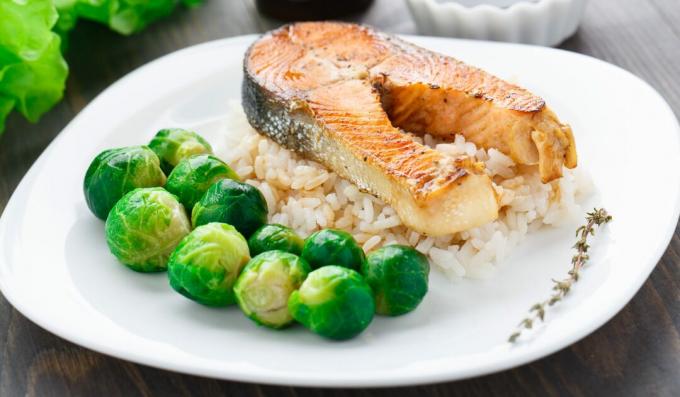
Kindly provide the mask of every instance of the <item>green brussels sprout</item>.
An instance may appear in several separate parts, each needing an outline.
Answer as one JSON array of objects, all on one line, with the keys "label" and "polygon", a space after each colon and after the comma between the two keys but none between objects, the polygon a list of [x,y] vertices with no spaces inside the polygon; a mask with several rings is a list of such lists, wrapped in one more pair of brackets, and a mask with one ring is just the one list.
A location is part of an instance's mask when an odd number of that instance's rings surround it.
[{"label": "green brussels sprout", "polygon": [[116,258],[131,269],[142,272],[153,272],[166,270],[168,258],[175,247],[191,230],[191,226],[184,209],[175,196],[161,188],[138,188],[128,193],[117,202],[109,214],[105,227],[107,243],[110,250]]},{"label": "green brussels sprout", "polygon": [[429,262],[425,256],[411,247],[399,245],[391,245],[383,247],[368,254],[366,261],[362,266],[362,273],[374,292],[377,313],[385,315],[395,316],[407,313],[415,309],[420,303],[428,291]]},{"label": "green brussels sprout", "polygon": [[170,129],[163,129],[159,131],[150,142],[148,146],[156,153],[160,160],[162,168],[168,175],[178,163],[185,158],[198,154],[212,154],[212,149],[209,143],[203,137],[192,131],[176,128]]},{"label": "green brussels sprout", "polygon": [[184,159],[177,164],[168,177],[165,189],[178,196],[180,201],[189,212],[211,185],[220,180],[225,179],[239,180],[238,175],[226,164],[219,159],[209,154],[202,154],[189,157]]},{"label": "green brussels sprout", "polygon": [[233,226],[222,223],[209,223],[195,229],[183,239],[172,253],[168,265],[168,271],[169,283],[173,289],[188,298],[208,306],[225,306],[235,302],[233,287],[241,270],[250,258],[246,240]]},{"label": "green brussels sprout", "polygon": [[327,265],[337,265],[359,271],[363,262],[365,261],[365,255],[363,251],[351,234],[340,230],[330,229],[324,229],[314,233],[306,238],[301,255],[314,269]]},{"label": "green brussels sprout", "polygon": [[166,178],[160,167],[159,159],[154,152],[145,146],[135,146],[106,150],[97,155],[88,168],[85,176],[83,186],[86,202],[93,214],[102,220],[106,220],[107,216],[112,208],[121,197],[136,188],[164,186]]},{"label": "green brussels sprout", "polygon": [[349,339],[361,333],[371,323],[375,310],[374,299],[370,287],[363,279],[361,275],[354,270],[339,266],[330,265],[322,267],[311,272],[298,290],[292,293],[288,302],[288,308],[293,318],[317,334],[332,339]]},{"label": "green brussels sprout", "polygon": [[245,267],[238,278],[234,287],[237,303],[246,316],[261,325],[273,328],[282,328],[294,321],[288,310],[287,302],[291,293],[299,288],[311,270],[309,266],[304,260],[293,254],[278,250],[263,252],[252,258]]},{"label": "green brussels sprout", "polygon": [[229,179],[225,179],[212,185],[195,205],[192,212],[192,222],[195,227],[212,222],[221,222],[231,224],[242,234],[247,238],[256,230],[266,223],[268,210],[266,202],[261,192],[254,186]]},{"label": "green brussels sprout", "polygon": [[296,255],[300,255],[305,241],[290,228],[279,224],[268,224],[261,227],[254,232],[248,240],[248,244],[252,256],[257,255],[265,251],[280,250],[292,253]]}]

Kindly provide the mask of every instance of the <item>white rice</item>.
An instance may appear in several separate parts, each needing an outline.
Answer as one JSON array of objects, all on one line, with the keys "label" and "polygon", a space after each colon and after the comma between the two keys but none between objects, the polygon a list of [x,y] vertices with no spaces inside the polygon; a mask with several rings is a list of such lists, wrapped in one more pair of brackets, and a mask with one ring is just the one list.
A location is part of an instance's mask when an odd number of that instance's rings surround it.
[{"label": "white rice", "polygon": [[269,221],[289,226],[304,237],[321,228],[337,228],[349,231],[367,252],[388,244],[403,244],[412,246],[427,256],[432,264],[451,278],[485,278],[493,275],[496,266],[527,234],[545,225],[556,225],[581,213],[577,201],[590,192],[592,185],[588,177],[578,169],[564,171],[564,178],[542,185],[536,167],[516,166],[512,160],[495,149],[482,150],[458,134],[453,142],[440,142],[428,135],[413,138],[447,155],[455,156],[467,154],[484,163],[488,174],[493,178],[502,208],[499,219],[480,227],[459,233],[438,237],[426,237],[404,226],[393,209],[375,196],[362,192],[354,185],[318,163],[306,160],[259,134],[250,127],[240,106],[236,104],[230,117],[230,132],[240,137],[238,143],[218,153],[237,173],[244,181],[257,187],[262,191],[269,208]]}]

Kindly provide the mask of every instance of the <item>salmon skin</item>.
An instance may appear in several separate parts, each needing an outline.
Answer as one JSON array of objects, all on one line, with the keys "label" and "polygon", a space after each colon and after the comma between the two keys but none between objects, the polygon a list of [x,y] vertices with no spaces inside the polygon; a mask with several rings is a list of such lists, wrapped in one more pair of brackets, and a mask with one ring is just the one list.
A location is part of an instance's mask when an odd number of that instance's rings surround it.
[{"label": "salmon skin", "polygon": [[574,144],[569,127],[560,123],[541,99],[522,89],[449,57],[434,53],[360,25],[328,22],[304,22],[285,26],[261,36],[245,54],[242,103],[249,121],[254,128],[283,146],[321,163],[392,205],[405,225],[424,234],[435,236],[452,233],[479,226],[497,218],[499,207],[493,186],[482,165],[465,156],[453,159],[415,141],[401,129],[444,137],[459,133],[484,148],[495,147],[521,164],[538,164],[543,180],[548,181],[560,176],[563,164],[569,167],[577,165]]}]

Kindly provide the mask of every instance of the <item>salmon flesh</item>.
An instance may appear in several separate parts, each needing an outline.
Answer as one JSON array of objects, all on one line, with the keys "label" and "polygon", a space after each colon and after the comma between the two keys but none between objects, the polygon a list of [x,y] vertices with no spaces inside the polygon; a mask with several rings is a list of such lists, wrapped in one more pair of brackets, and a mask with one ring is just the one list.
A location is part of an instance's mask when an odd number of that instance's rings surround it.
[{"label": "salmon flesh", "polygon": [[321,163],[390,204],[406,226],[424,234],[435,236],[453,233],[482,225],[498,218],[499,204],[492,183],[481,164],[468,157],[451,158],[413,140],[404,130],[417,134],[429,133],[439,137],[452,137],[457,132],[483,148],[496,148],[520,164],[537,164],[543,181],[549,181],[561,176],[562,166],[575,167],[576,159],[573,137],[568,126],[561,123],[540,98],[522,89],[454,59],[421,48],[363,26],[353,24],[326,22],[305,22],[285,26],[261,36],[247,51],[244,62],[243,106],[249,121],[254,128],[283,146]]}]

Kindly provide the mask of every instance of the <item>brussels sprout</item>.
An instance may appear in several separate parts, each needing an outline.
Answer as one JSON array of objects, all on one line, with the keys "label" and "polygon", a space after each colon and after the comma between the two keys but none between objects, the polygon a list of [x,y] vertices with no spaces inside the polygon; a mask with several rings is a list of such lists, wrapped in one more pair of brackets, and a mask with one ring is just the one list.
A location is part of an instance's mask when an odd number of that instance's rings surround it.
[{"label": "brussels sprout", "polygon": [[243,312],[258,324],[273,328],[281,328],[291,323],[293,319],[288,310],[287,302],[291,293],[298,289],[307,276],[311,269],[304,260],[293,254],[278,250],[264,252],[254,257],[247,264],[238,278],[234,288],[237,302]]},{"label": "brussels sprout", "polygon": [[362,273],[374,292],[377,313],[385,315],[395,316],[407,313],[415,309],[419,304],[428,291],[429,264],[427,258],[421,253],[410,247],[398,245],[392,245],[383,247],[368,254],[366,261],[362,266]]},{"label": "brussels sprout", "polygon": [[86,202],[93,214],[102,220],[106,220],[108,214],[119,199],[128,192],[136,188],[164,186],[166,178],[160,167],[159,159],[152,150],[145,146],[129,147],[105,150],[95,157],[88,169],[85,176],[83,185]]},{"label": "brussels sprout", "polygon": [[211,155],[205,154],[193,156],[186,158],[178,163],[169,175],[165,188],[170,192],[178,196],[180,201],[188,211],[191,211],[196,202],[200,199],[210,186],[216,182],[223,179],[228,179],[239,180],[238,175],[226,164],[219,159]]},{"label": "brussels sprout", "polygon": [[299,290],[292,293],[288,302],[288,308],[293,318],[314,332],[322,336],[333,339],[348,339],[354,337],[368,327],[374,315],[375,309],[374,299],[370,287],[356,271],[344,267],[331,265],[320,268],[311,272],[301,286]]},{"label": "brussels sprout", "polygon": [[176,128],[170,129],[163,129],[159,131],[151,141],[148,146],[156,153],[160,160],[162,168],[168,175],[178,163],[185,158],[198,154],[212,154],[212,149],[209,143],[203,137],[192,131]]},{"label": "brussels sprout", "polygon": [[128,193],[117,202],[111,211],[106,221],[106,239],[111,252],[124,264],[134,270],[142,272],[149,272],[162,271],[166,269],[169,255],[175,247],[190,231],[191,227],[185,211],[175,196],[160,188],[138,188]]},{"label": "brussels sprout", "polygon": [[249,239],[248,243],[251,255],[257,255],[263,252],[273,250],[280,250],[292,253],[296,255],[300,255],[304,242],[305,241],[291,229],[285,226],[278,224],[269,224],[261,227],[255,231]]},{"label": "brussels sprout", "polygon": [[221,222],[231,224],[246,237],[250,236],[253,232],[266,223],[268,210],[266,202],[261,192],[254,186],[241,182],[225,179],[212,185],[195,205],[192,212],[192,222],[195,227],[212,222]]},{"label": "brussels sprout", "polygon": [[310,235],[305,241],[301,256],[315,269],[319,268],[326,265],[337,265],[359,271],[361,266],[365,259],[365,254],[354,239],[351,234],[340,230],[330,229],[324,229]]},{"label": "brussels sprout", "polygon": [[233,226],[222,223],[210,223],[197,228],[184,238],[173,252],[168,263],[168,276],[171,287],[178,292],[188,298],[209,306],[225,306],[235,302],[233,286],[241,270],[250,258],[246,240]]}]

